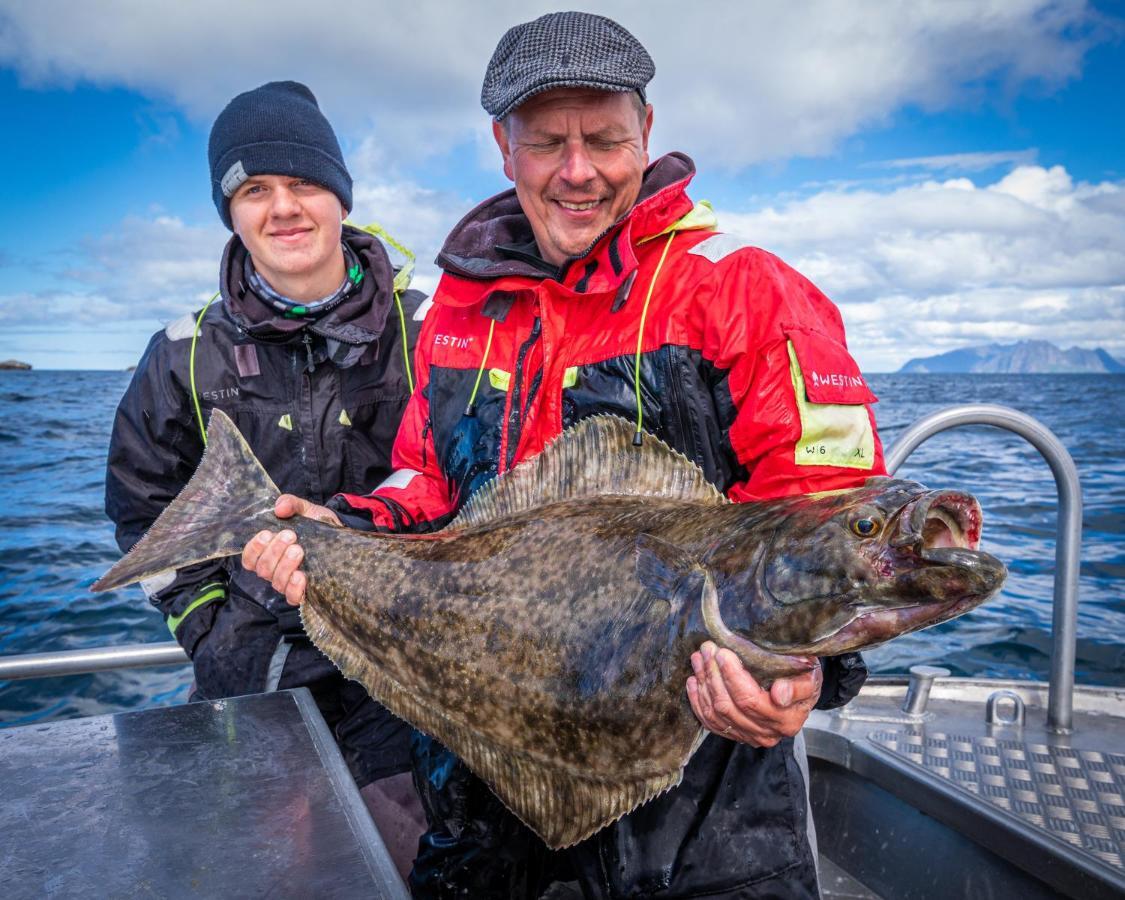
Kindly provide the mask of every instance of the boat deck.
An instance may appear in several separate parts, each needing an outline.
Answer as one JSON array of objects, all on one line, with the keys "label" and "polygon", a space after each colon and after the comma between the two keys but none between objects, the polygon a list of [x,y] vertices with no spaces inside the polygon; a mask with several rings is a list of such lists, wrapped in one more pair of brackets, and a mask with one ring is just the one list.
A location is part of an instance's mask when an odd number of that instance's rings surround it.
[{"label": "boat deck", "polygon": [[818,873],[821,895],[824,900],[884,900],[882,898],[852,876],[829,858],[821,855],[818,861]]},{"label": "boat deck", "polygon": [[[1046,684],[946,677],[935,682],[924,713],[912,716],[902,711],[907,679],[875,679],[843,710],[814,713],[805,729],[812,771],[811,792],[822,853],[878,896],[974,896],[990,871],[1007,886],[1001,896],[1011,896],[1019,883],[1021,896],[1121,897],[1125,886],[1125,689],[1076,688],[1073,734],[1055,734],[1045,727]],[[998,711],[991,724],[985,717],[990,697]]]},{"label": "boat deck", "polygon": [[375,897],[404,900],[408,897],[343,759],[307,689],[0,729],[0,835],[0,879],[5,900],[27,897]]}]

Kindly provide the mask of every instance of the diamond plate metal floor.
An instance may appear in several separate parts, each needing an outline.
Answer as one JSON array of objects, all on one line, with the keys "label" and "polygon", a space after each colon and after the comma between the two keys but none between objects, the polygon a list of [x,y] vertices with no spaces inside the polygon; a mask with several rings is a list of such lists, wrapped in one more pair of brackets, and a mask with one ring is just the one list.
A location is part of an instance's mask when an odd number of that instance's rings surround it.
[{"label": "diamond plate metal floor", "polygon": [[875,731],[868,739],[910,763],[1045,831],[1054,839],[1119,869],[1125,869],[1125,755],[1004,739],[922,731],[910,728]]}]

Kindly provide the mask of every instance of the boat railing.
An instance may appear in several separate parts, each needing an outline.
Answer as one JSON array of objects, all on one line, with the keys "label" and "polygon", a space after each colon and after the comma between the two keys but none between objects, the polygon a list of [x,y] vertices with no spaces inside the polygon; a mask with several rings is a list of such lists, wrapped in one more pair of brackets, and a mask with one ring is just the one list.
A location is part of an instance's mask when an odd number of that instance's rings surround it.
[{"label": "boat railing", "polygon": [[[951,428],[968,425],[988,425],[1011,431],[1025,438],[1044,456],[1054,474],[1059,499],[1052,631],[1053,635],[1047,727],[1056,733],[1071,733],[1073,726],[1073,700],[1082,515],[1081,489],[1076,467],[1068,452],[1055,435],[1033,417],[1008,407],[986,403],[950,407],[920,419],[906,430],[885,459],[888,472],[894,474],[913,451],[928,438]],[[176,642],[164,642],[0,657],[0,681],[81,674],[114,669],[188,664],[188,657]]]},{"label": "boat railing", "polygon": [[75,650],[13,655],[0,657],[0,680],[20,680],[81,674],[118,669],[189,664],[189,658],[177,642],[165,642],[103,647]]},{"label": "boat railing", "polygon": [[913,451],[928,438],[951,428],[968,425],[988,425],[1014,432],[1032,444],[1046,460],[1055,478],[1058,500],[1056,556],[1052,618],[1052,647],[1049,682],[1047,728],[1056,733],[1067,734],[1073,730],[1074,669],[1076,656],[1077,612],[1082,522],[1082,495],[1077,469],[1068,451],[1051,431],[1031,416],[1005,406],[989,404],[973,404],[946,408],[923,418],[912,425],[898,440],[886,458],[887,471],[893,475]]}]

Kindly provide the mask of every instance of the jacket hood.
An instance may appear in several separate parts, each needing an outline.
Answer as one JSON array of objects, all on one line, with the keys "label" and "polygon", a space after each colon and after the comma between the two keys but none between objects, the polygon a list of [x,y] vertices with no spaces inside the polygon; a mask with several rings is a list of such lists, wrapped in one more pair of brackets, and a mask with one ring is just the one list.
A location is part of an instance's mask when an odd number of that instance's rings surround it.
[{"label": "jacket hood", "polygon": [[[531,226],[521,207],[514,189],[509,189],[483,202],[467,214],[452,230],[436,260],[437,265],[450,274],[477,280],[495,279],[506,276],[519,276],[540,279],[549,277],[543,270],[526,261],[507,257],[496,250],[499,245],[526,244],[535,241]],[[692,205],[686,194],[686,188],[696,172],[693,161],[685,154],[674,152],[659,158],[646,169],[637,202],[623,218],[615,223],[581,254],[568,260],[561,268],[563,276],[575,261],[585,258],[610,234],[625,228],[630,228],[634,240],[657,233],[690,210]]]},{"label": "jacket hood", "polygon": [[286,319],[269,304],[261,300],[244,282],[244,265],[248,252],[238,235],[232,236],[223,253],[220,271],[220,289],[224,306],[233,320],[250,335],[258,339],[281,341],[306,329],[314,334],[349,345],[363,345],[377,340],[384,328],[393,300],[394,269],[381,242],[364,231],[345,225],[343,229],[343,240],[356,255],[364,269],[364,277],[358,288],[338,306],[317,320]]}]

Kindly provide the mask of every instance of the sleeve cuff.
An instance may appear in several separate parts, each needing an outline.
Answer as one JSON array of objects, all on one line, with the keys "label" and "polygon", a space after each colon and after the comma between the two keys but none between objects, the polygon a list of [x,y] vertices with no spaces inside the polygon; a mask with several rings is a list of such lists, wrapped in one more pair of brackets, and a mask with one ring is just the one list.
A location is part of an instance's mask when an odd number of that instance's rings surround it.
[{"label": "sleeve cuff", "polygon": [[815,708],[826,710],[843,706],[857,695],[868,676],[868,668],[859,653],[848,653],[838,656],[821,658],[823,677],[821,694]]},{"label": "sleeve cuff", "polygon": [[222,582],[214,582],[203,586],[191,601],[186,605],[181,613],[166,616],[166,623],[172,635],[190,657],[194,656],[195,649],[199,642],[212,628],[218,611],[225,601],[227,596],[226,584]]},{"label": "sleeve cuff", "polygon": [[369,510],[357,510],[348,503],[343,494],[336,494],[325,505],[336,514],[344,526],[356,530],[371,532],[376,530]]}]

